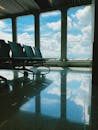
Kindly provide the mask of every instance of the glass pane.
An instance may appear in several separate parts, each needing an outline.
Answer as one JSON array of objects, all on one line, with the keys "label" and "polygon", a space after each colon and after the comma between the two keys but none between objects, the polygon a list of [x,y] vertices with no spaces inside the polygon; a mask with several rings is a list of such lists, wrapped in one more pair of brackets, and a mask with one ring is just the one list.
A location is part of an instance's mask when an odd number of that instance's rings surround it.
[{"label": "glass pane", "polygon": [[91,60],[92,58],[92,48],[93,42],[92,25],[92,6],[81,6],[79,7],[71,8],[68,10],[67,17],[68,26],[67,29],[67,59],[72,60]]},{"label": "glass pane", "polygon": [[18,42],[22,44],[34,46],[35,43],[34,40],[35,42],[34,37],[34,16],[30,15],[29,16],[25,16],[17,18],[17,28],[18,38]]},{"label": "glass pane", "polygon": [[6,42],[11,41],[12,41],[12,23],[11,19],[6,19],[4,20],[0,20],[0,39],[4,39]]},{"label": "glass pane", "polygon": [[41,39],[40,38],[41,42],[40,40],[41,46],[41,51],[43,55],[43,57],[48,58],[55,58],[60,59],[61,51],[61,13],[58,11],[54,12],[50,12],[41,14],[40,19],[40,35],[41,35],[40,37]]}]

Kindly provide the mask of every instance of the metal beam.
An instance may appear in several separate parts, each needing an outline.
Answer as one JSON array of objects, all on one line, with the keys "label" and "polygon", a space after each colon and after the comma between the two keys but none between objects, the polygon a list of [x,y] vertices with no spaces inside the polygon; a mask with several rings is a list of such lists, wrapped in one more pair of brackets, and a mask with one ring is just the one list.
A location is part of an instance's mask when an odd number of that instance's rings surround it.
[{"label": "metal beam", "polygon": [[35,16],[35,47],[41,48],[40,47],[40,26],[39,13],[36,13]]},{"label": "metal beam", "polygon": [[12,18],[12,38],[13,42],[17,42],[17,27],[16,22],[16,18]]},{"label": "metal beam", "polygon": [[62,9],[61,12],[61,60],[64,61],[68,58],[66,56],[67,52],[67,9]]}]

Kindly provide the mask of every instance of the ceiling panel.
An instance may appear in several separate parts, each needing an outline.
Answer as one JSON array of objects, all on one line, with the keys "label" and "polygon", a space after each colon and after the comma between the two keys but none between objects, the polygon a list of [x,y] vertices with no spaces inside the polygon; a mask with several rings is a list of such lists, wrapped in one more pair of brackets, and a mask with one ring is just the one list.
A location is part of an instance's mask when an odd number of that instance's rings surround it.
[{"label": "ceiling panel", "polygon": [[40,7],[40,9],[44,9],[51,8],[51,4],[49,0],[35,0],[35,1]]},{"label": "ceiling panel", "polygon": [[3,10],[2,8],[2,12],[7,12],[5,13],[12,14],[21,12],[25,11],[24,10],[20,5],[15,2],[15,0],[0,0],[0,6],[4,8]]},{"label": "ceiling panel", "polygon": [[88,4],[92,2],[92,0],[0,0],[0,18],[9,17],[17,16],[27,14],[33,13],[35,11],[39,11],[37,12],[41,11],[41,12],[45,10],[47,11],[48,10],[54,10],[56,7],[58,10],[59,6],[60,8],[68,6],[69,7],[80,5]]},{"label": "ceiling panel", "polygon": [[40,9],[40,8],[37,3],[33,0],[16,0],[23,8],[27,10],[32,9]]}]

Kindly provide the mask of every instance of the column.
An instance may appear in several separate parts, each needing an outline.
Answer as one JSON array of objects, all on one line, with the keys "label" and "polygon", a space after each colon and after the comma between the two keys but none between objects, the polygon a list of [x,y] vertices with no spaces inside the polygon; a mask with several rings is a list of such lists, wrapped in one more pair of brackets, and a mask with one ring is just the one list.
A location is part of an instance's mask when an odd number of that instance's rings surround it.
[{"label": "column", "polygon": [[40,47],[40,26],[39,13],[36,13],[35,16],[35,47],[41,48]]},{"label": "column", "polygon": [[61,118],[62,120],[66,120],[66,86],[67,88],[66,83],[67,85],[66,80],[66,76],[65,72],[61,72]]},{"label": "column", "polygon": [[67,51],[67,8],[66,10],[65,8],[61,10],[61,60],[64,61],[67,59],[67,55],[66,57]]},{"label": "column", "polygon": [[13,17],[12,20],[12,38],[13,42],[17,42],[17,26],[16,23],[17,25],[16,21],[16,17]]},{"label": "column", "polygon": [[[17,28],[16,17],[13,17],[12,20],[12,40],[15,44],[17,41]],[[14,76],[14,80],[16,78],[18,78],[18,71],[13,71]]]}]

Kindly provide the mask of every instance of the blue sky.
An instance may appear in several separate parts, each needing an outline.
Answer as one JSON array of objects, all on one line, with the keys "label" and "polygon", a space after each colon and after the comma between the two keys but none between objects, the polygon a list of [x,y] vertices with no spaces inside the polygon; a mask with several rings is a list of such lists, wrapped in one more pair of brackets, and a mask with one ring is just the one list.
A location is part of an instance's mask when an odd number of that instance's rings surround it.
[{"label": "blue sky", "polygon": [[[90,6],[79,6],[81,7],[70,8],[67,13],[67,24],[68,22],[67,31],[67,58],[70,59],[91,59],[92,57],[92,47],[93,43],[92,38],[92,7]],[[44,57],[56,58],[60,59],[61,35],[61,12],[59,11],[53,11],[55,12],[42,13],[40,16],[40,35],[41,50]],[[17,26],[18,38],[18,42],[22,44],[26,44],[34,46],[35,42],[34,41],[34,16],[30,15],[28,16],[26,16],[17,18]],[[12,32],[11,25],[11,20],[9,19],[5,19],[7,20],[0,20],[0,39],[5,39],[7,42],[8,40],[12,41],[12,35],[11,37]]]}]

